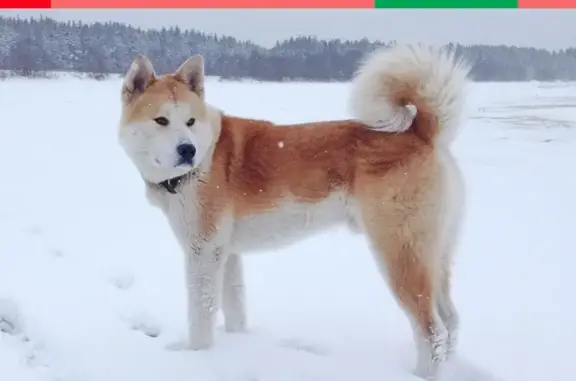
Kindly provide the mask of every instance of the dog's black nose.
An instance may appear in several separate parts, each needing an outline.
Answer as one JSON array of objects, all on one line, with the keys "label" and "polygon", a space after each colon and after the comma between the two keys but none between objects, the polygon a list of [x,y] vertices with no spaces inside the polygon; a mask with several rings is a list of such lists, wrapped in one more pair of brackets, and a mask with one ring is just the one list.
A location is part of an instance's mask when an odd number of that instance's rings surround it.
[{"label": "dog's black nose", "polygon": [[196,149],[194,145],[189,143],[185,143],[177,146],[177,152],[180,157],[181,161],[184,163],[191,164],[195,155],[196,151]]}]

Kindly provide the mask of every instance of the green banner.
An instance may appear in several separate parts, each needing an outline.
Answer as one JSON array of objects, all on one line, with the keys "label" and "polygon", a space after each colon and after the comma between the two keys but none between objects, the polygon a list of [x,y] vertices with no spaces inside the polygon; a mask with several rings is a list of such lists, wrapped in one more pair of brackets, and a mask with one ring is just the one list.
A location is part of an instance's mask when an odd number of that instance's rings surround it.
[{"label": "green banner", "polygon": [[469,8],[518,8],[518,0],[375,0],[375,8]]}]

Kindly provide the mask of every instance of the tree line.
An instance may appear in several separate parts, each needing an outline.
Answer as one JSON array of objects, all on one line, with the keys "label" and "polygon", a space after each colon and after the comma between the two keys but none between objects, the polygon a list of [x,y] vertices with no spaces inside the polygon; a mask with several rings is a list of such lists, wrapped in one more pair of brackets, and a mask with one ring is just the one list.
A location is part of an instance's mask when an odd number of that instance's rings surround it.
[{"label": "tree line", "polygon": [[[350,79],[362,57],[376,48],[393,43],[393,41],[345,40],[337,39],[325,40],[312,37],[299,37],[278,41],[272,48],[265,48],[249,41],[242,41],[230,36],[221,36],[204,33],[192,29],[184,30],[177,27],[157,29],[144,29],[117,22],[87,24],[77,21],[61,22],[45,17],[26,19],[0,16],[0,69],[19,75],[28,76],[41,72],[62,71],[93,73],[102,77],[114,73],[125,73],[136,54],[145,54],[150,58],[159,73],[172,71],[190,55],[199,53],[205,56],[207,74],[229,79],[253,78],[258,80],[277,81],[301,80],[310,81],[345,81]],[[472,78],[477,81],[567,81],[576,80],[576,48],[553,51],[528,47],[450,44],[450,48],[473,64]]]}]

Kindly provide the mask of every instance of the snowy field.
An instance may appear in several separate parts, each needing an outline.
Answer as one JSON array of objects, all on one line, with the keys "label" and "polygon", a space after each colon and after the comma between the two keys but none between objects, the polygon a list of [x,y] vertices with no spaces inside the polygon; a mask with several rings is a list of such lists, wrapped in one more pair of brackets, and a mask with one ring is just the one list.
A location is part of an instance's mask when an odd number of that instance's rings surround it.
[{"label": "snowy field", "polygon": [[[57,80],[8,80],[0,83],[0,331],[0,381],[418,381],[411,375],[415,354],[409,325],[378,274],[364,241],[342,230],[326,233],[270,255],[250,256],[246,261],[250,334],[232,335],[219,331],[215,348],[208,352],[172,352],[165,346],[185,338],[185,299],[183,279],[183,257],[161,213],[146,204],[142,181],[116,142],[120,83],[117,79],[103,82],[65,78]],[[455,300],[463,318],[458,360],[449,368],[447,381],[572,381],[576,372],[574,345],[576,341],[576,252],[573,244],[576,232],[576,84],[474,84],[464,130],[453,147],[467,180],[469,208],[455,269]],[[348,84],[287,84],[225,83],[213,81],[206,87],[209,101],[233,114],[293,122],[346,117],[345,101]]]}]

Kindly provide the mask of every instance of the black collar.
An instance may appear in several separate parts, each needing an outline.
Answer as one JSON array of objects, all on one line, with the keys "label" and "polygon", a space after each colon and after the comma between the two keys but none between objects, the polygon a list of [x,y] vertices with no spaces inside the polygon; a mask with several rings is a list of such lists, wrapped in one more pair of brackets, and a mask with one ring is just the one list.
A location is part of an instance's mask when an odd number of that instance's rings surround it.
[{"label": "black collar", "polygon": [[176,188],[180,185],[182,181],[187,175],[187,174],[179,176],[160,182],[159,185],[163,187],[166,191],[172,194],[176,194]]},{"label": "black collar", "polygon": [[183,181],[189,178],[195,179],[200,182],[205,182],[200,179],[200,169],[196,168],[186,174],[169,179],[163,181],[157,184],[158,185],[165,189],[168,193],[175,194],[177,193],[177,188],[181,185]]}]

